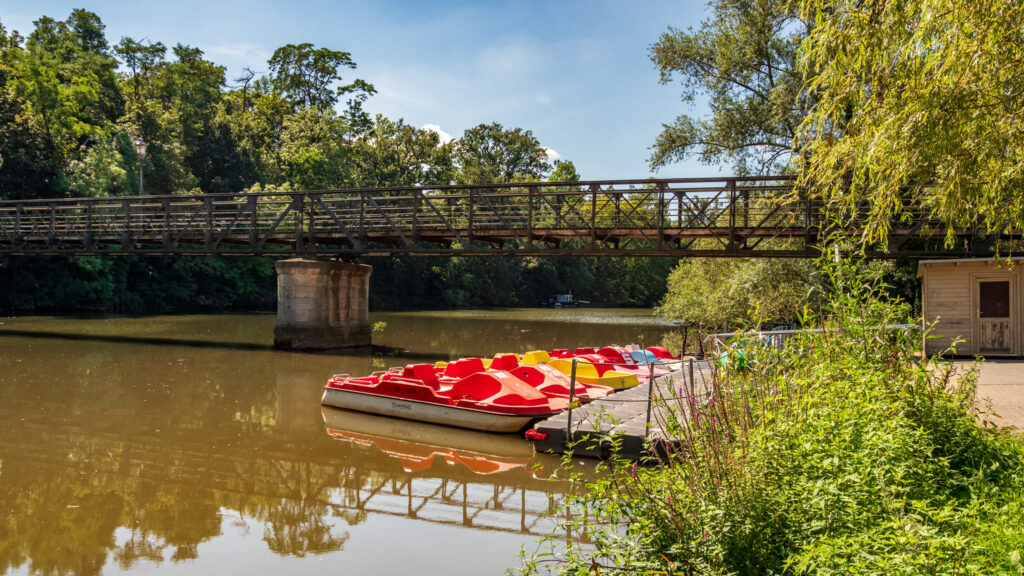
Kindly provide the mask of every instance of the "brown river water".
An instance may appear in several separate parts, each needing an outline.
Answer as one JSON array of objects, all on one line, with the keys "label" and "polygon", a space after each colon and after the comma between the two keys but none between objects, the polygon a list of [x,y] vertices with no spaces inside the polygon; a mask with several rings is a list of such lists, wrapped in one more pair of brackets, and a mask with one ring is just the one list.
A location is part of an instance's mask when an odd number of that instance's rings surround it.
[{"label": "brown river water", "polygon": [[371,314],[371,320],[387,322],[374,353],[308,354],[272,350],[273,314],[79,318],[49,317],[0,318],[0,574],[200,573],[205,574],[499,574],[520,563],[517,553],[557,526],[549,511],[567,487],[551,476],[559,460],[532,452],[529,443],[517,435],[491,435],[321,408],[318,400],[326,379],[335,373],[365,374],[388,366],[529,349],[637,342],[653,346],[668,329],[646,311],[601,309],[518,309]]}]

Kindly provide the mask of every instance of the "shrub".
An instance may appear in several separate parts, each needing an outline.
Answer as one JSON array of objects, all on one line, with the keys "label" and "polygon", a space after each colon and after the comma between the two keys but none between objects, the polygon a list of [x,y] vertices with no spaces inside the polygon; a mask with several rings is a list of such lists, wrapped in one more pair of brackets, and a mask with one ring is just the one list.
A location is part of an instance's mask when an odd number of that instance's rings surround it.
[{"label": "shrub", "polygon": [[822,264],[831,295],[822,310],[803,321],[822,330],[795,335],[778,350],[751,338],[741,343],[749,359],[747,368],[718,366],[706,391],[680,386],[664,406],[667,440],[658,446],[659,466],[642,466],[619,459],[607,462],[607,472],[569,501],[574,534],[587,534],[587,541],[569,546],[552,545],[549,552],[531,557],[524,570],[527,574],[552,565],[561,573],[740,574],[941,574],[1020,573],[1024,536],[1021,526],[1024,449],[1019,439],[984,423],[984,415],[975,409],[976,366],[958,375],[947,361],[919,356],[922,332],[893,325],[918,325],[905,302],[887,299],[883,286],[872,285],[855,264]]}]

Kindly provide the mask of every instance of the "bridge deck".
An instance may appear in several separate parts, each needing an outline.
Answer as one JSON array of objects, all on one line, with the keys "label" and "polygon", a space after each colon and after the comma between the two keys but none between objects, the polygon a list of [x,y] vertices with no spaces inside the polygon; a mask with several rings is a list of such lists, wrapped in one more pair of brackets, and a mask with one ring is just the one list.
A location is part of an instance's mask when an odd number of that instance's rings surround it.
[{"label": "bridge deck", "polygon": [[[366,255],[478,255],[817,256],[816,244],[830,229],[817,205],[787,177],[753,177],[749,178],[634,180],[566,183],[540,183],[243,194],[52,199],[0,202],[0,254],[298,255],[352,257]],[[965,233],[955,250],[943,249],[944,228],[924,214],[912,218],[908,225],[892,230],[889,250],[874,256],[959,256],[968,251],[989,253],[994,241],[1010,235]]]}]

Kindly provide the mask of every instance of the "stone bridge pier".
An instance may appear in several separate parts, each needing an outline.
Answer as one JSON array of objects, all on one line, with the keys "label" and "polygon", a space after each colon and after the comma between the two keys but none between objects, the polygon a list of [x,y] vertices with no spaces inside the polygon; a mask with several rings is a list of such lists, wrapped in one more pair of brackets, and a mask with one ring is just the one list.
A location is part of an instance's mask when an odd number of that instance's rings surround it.
[{"label": "stone bridge pier", "polygon": [[274,338],[275,347],[296,350],[318,350],[370,346],[372,330],[369,320],[368,307],[371,266],[347,262],[289,259],[276,262],[278,307]]}]

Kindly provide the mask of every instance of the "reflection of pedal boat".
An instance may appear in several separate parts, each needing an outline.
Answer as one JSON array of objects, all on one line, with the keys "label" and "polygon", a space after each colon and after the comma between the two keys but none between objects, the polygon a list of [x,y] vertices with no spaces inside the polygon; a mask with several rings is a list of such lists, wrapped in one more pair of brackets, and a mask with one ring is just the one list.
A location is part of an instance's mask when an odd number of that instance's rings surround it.
[{"label": "reflection of pedal boat", "polygon": [[346,374],[336,375],[327,382],[322,399],[324,405],[446,425],[495,432],[517,432],[533,420],[549,416],[567,408],[567,399],[550,398],[507,372],[501,371],[476,372],[460,378],[439,378],[431,365],[407,365],[401,373],[377,372],[367,377],[353,378]]},{"label": "reflection of pedal boat", "polygon": [[407,473],[430,469],[438,456],[451,465],[461,464],[477,474],[492,474],[525,466],[532,460],[532,449],[529,443],[516,436],[453,429],[427,423],[394,419],[363,413],[324,407],[321,411],[329,435],[336,439],[364,446],[374,446],[382,452],[399,460]]}]

